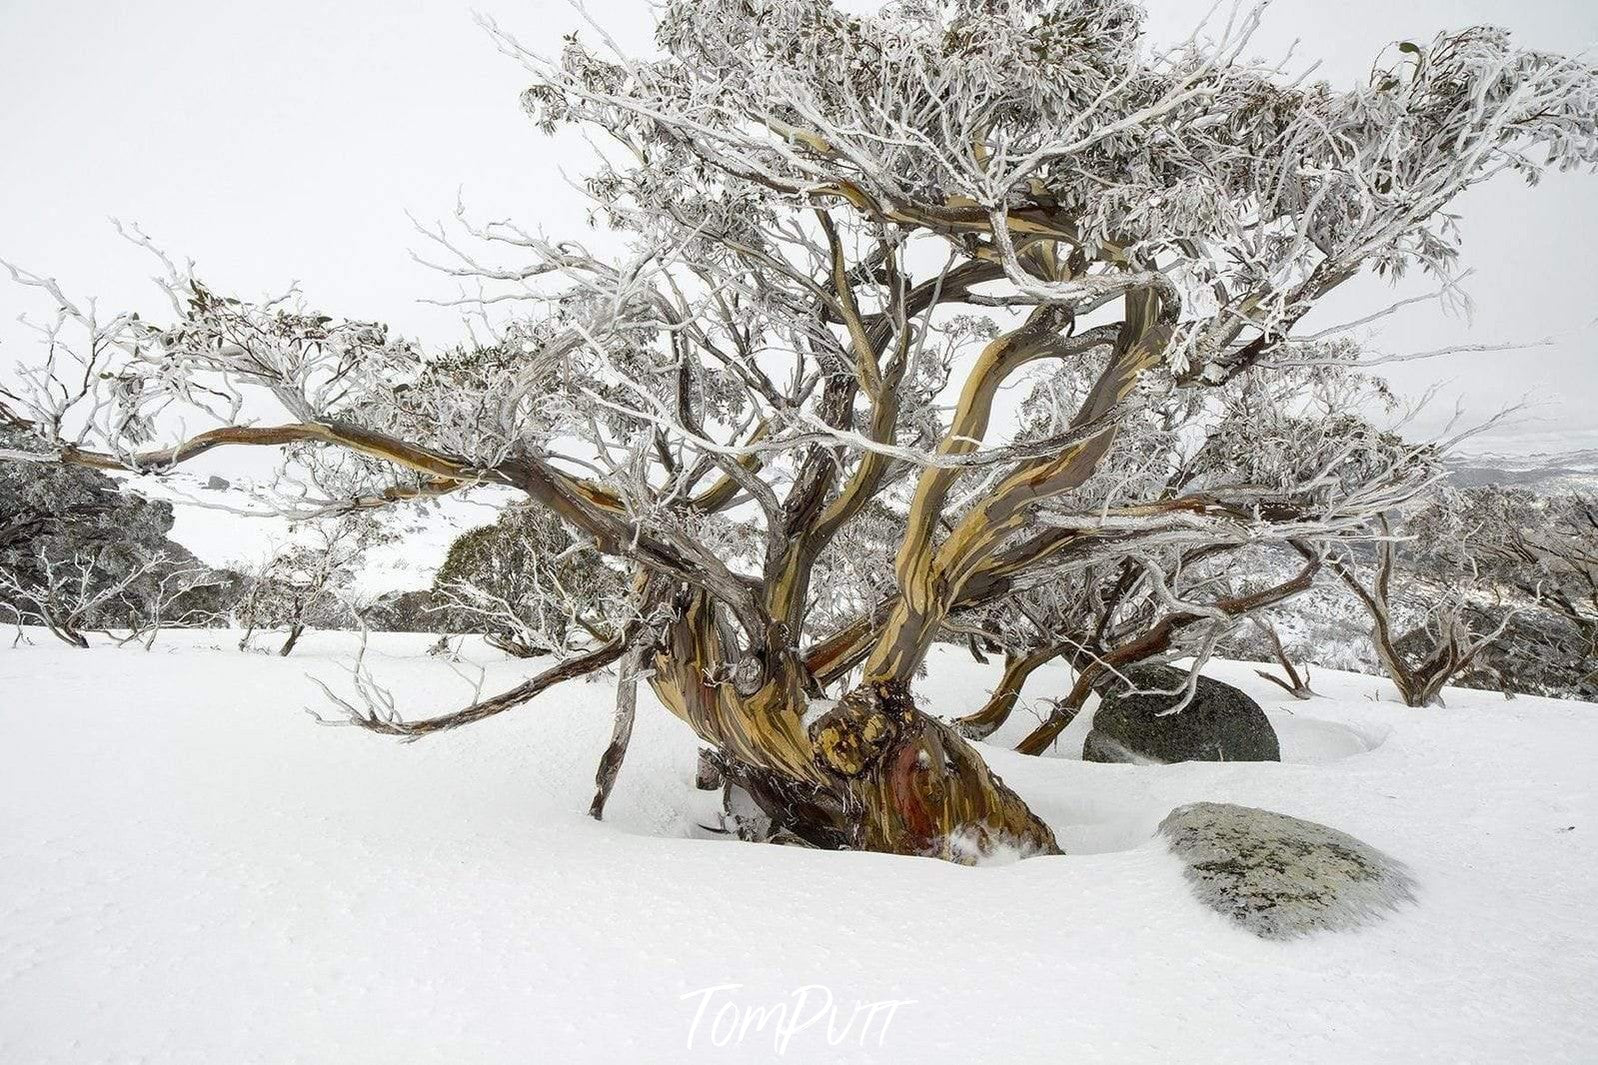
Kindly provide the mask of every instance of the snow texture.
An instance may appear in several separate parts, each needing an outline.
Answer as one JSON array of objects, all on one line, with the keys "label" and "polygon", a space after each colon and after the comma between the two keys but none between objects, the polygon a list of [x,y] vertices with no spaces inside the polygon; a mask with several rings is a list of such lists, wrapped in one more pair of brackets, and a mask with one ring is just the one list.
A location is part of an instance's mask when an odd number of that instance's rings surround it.
[{"label": "snow texture", "polygon": [[1173,852],[1186,863],[1185,874],[1200,902],[1255,934],[1268,939],[1286,939],[1321,931],[1342,931],[1361,927],[1414,900],[1414,885],[1404,865],[1344,833],[1320,824],[1264,810],[1231,804],[1206,802],[1186,805],[1173,811],[1158,828]]},{"label": "snow texture", "polygon": [[[696,739],[641,689],[636,734],[603,824],[586,817],[595,766],[610,734],[614,678],[565,685],[504,716],[410,744],[315,724],[302,708],[323,704],[307,672],[340,686],[353,636],[310,632],[292,659],[232,651],[228,632],[166,632],[151,653],[103,645],[77,652],[34,631],[33,642],[0,654],[0,1061],[7,1065],[294,1065],[531,1065],[542,1062],[918,1062],[1409,1065],[1598,1061],[1598,925],[1590,920],[1598,869],[1592,754],[1598,747],[1598,711],[1582,704],[1450,690],[1448,709],[1408,710],[1379,678],[1316,671],[1320,699],[1295,703],[1237,663],[1205,667],[1259,700],[1280,735],[1284,762],[1101,766],[1074,758],[1093,714],[1084,712],[1051,757],[1027,758],[1007,749],[1068,682],[1063,668],[1039,670],[1013,720],[982,754],[1055,830],[1068,854],[970,869],[930,860],[749,844],[713,834],[720,797],[694,789]],[[1356,931],[1265,941],[1199,903],[1156,827],[1175,807],[1206,800],[1266,808],[1333,826],[1406,861],[1421,886],[1417,903]],[[414,717],[450,710],[470,697],[478,668],[424,655],[431,636],[375,634],[368,663]],[[999,670],[939,646],[918,689],[946,716],[979,706]],[[530,667],[469,644],[488,693],[516,684]],[[828,1005],[823,1021],[774,1033],[776,1005],[809,1021]],[[859,1004],[901,1003],[869,1024],[850,1024]]]}]

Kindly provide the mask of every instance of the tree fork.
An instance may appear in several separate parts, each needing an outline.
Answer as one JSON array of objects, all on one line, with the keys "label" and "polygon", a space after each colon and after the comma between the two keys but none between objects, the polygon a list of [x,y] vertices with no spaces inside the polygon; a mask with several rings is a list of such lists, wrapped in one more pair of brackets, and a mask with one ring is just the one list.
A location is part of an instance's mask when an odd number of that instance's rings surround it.
[{"label": "tree fork", "polygon": [[[952,481],[948,472],[934,467],[923,472],[911,507],[908,532],[896,560],[900,596],[888,625],[866,663],[867,679],[907,681],[924,658],[936,633],[969,581],[1012,534],[1018,532],[1030,507],[1086,483],[1110,449],[1118,423],[1114,414],[1145,371],[1161,358],[1174,330],[1175,306],[1165,304],[1157,290],[1132,290],[1125,295],[1126,317],[1114,333],[1113,353],[1071,422],[1073,431],[1097,430],[1055,455],[1021,463],[962,519],[936,549],[931,541]],[[1081,354],[1105,342],[1092,332],[1067,339],[1055,335],[1063,310],[1041,306],[1020,329],[994,341],[985,349],[967,382],[939,453],[962,453],[975,447],[985,433],[995,390],[1011,372],[1032,360],[1050,355]]]}]

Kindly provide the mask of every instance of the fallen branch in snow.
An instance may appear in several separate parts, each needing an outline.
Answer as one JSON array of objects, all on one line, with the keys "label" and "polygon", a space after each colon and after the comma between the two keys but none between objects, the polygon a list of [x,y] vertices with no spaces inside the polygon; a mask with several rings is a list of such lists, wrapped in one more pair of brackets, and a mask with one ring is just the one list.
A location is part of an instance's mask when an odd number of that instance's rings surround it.
[{"label": "fallen branch in snow", "polygon": [[524,704],[554,685],[603,669],[620,659],[626,646],[625,637],[619,637],[585,653],[563,661],[511,689],[448,714],[418,721],[401,721],[391,704],[374,700],[365,694],[365,686],[361,685],[364,710],[336,695],[319,679],[311,678],[332,701],[347,713],[345,719],[328,719],[308,708],[307,712],[322,725],[354,725],[373,732],[412,739],[476,722]]}]

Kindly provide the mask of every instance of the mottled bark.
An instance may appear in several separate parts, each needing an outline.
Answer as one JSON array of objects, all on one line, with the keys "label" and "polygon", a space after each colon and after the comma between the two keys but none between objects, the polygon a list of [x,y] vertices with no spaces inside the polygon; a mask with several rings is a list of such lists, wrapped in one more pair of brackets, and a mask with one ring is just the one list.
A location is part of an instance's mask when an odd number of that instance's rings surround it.
[{"label": "mottled bark", "polygon": [[1119,655],[1113,655],[1081,665],[1071,689],[1065,697],[1056,700],[1048,718],[1019,742],[1016,749],[1020,754],[1041,755],[1051,748],[1081,710],[1101,679],[1112,675],[1111,671],[1139,656],[1139,652],[1129,652]]},{"label": "mottled bark", "polygon": [[917,710],[908,689],[894,683],[858,687],[810,728],[819,760],[841,783],[859,813],[854,844],[859,849],[928,856],[967,864],[994,853],[1047,854],[1060,853],[1053,833],[950,726]]},{"label": "mottled bark", "polygon": [[1040,308],[1022,328],[989,344],[970,375],[940,450],[941,454],[962,453],[976,446],[986,432],[993,396],[1006,377],[1029,362],[1049,355],[1078,356],[1113,341],[1110,358],[1069,426],[1081,436],[1076,442],[1047,457],[1023,462],[970,509],[936,548],[932,541],[953,481],[947,468],[931,467],[922,473],[909,516],[909,528],[896,560],[899,595],[883,631],[865,664],[866,679],[874,683],[907,682],[924,658],[938,630],[966,588],[1006,542],[1019,532],[1035,505],[1085,484],[1097,469],[1114,440],[1118,409],[1144,373],[1162,356],[1173,329],[1155,292],[1140,292],[1126,297],[1126,319],[1115,329],[1064,339],[1056,331],[1064,326],[1057,309]]},{"label": "mottled bark", "polygon": [[69,619],[59,617],[52,609],[46,607],[41,614],[48,630],[59,639],[71,646],[81,649],[87,649],[89,645],[87,639],[76,628]]}]

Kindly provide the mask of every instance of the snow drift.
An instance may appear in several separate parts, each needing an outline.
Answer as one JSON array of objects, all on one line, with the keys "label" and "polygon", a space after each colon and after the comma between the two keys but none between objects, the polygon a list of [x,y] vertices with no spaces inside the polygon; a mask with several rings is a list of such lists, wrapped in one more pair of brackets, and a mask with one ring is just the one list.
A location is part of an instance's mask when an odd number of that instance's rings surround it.
[{"label": "snow drift", "polygon": [[[634,744],[603,825],[583,816],[610,725],[611,680],[561,687],[512,714],[410,744],[319,726],[301,711],[321,698],[306,671],[338,684],[350,634],[310,634],[298,659],[237,654],[224,633],[172,632],[149,653],[100,647],[82,653],[46,640],[0,652],[0,803],[0,1062],[500,1062],[605,1061],[1405,1062],[1592,1061],[1598,1030],[1586,1000],[1598,970],[1590,753],[1598,747],[1598,715],[1587,705],[1451,690],[1448,711],[1404,709],[1378,678],[1317,673],[1322,699],[1293,704],[1241,664],[1206,667],[1260,701],[1281,737],[1283,762],[1097,765],[1072,758],[1090,721],[1075,722],[1053,758],[1010,754],[1001,735],[982,752],[1051,824],[1068,855],[972,869],[934,861],[742,844],[715,836],[715,796],[694,790],[695,738],[644,694]],[[1155,828],[1176,806],[1207,801],[1257,806],[1330,825],[1406,862],[1420,885],[1415,905],[1363,930],[1275,943],[1246,934],[1196,900]],[[415,717],[457,706],[481,678],[488,690],[512,683],[527,666],[481,651],[481,667],[423,656],[427,635],[376,637],[370,661]],[[944,647],[923,687],[950,716],[978,703],[995,673]],[[1065,682],[1053,666],[1036,674],[1016,716]]]}]

